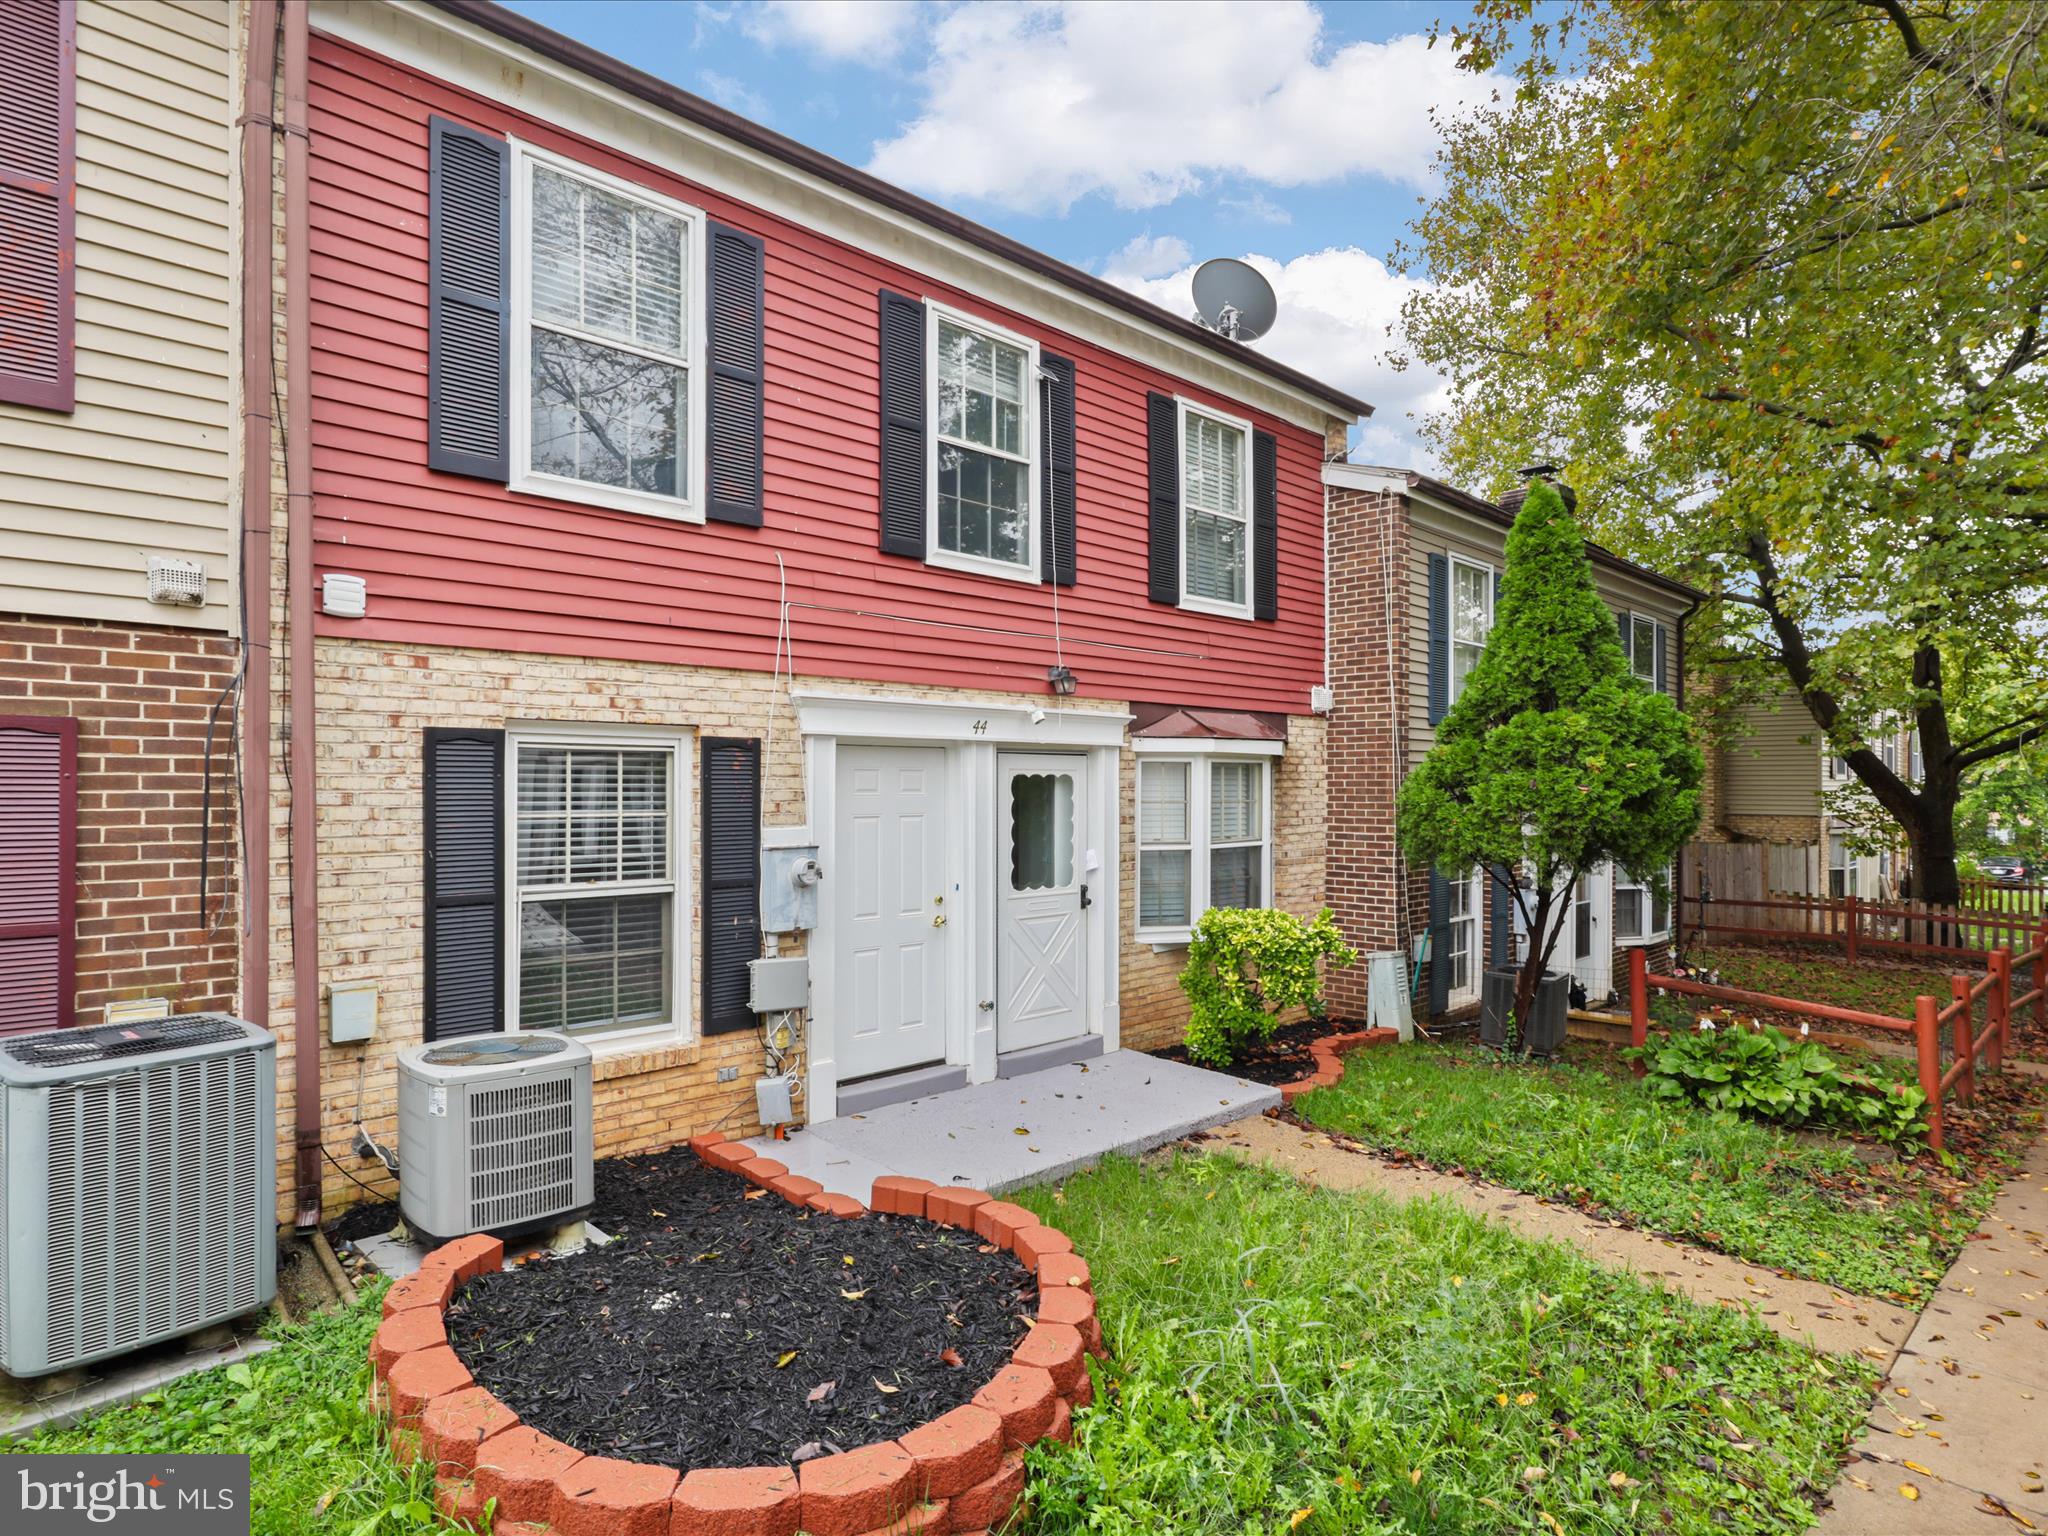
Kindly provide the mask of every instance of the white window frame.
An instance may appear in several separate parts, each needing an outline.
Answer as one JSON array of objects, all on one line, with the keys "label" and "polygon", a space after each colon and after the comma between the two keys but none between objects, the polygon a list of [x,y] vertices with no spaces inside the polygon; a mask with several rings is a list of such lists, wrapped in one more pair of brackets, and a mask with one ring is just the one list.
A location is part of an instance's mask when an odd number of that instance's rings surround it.
[{"label": "white window frame", "polygon": [[[1860,896],[1860,857],[1848,847],[1846,835],[1838,832],[1828,833],[1828,894],[1830,899],[1845,899],[1850,896]],[[1842,872],[1842,892],[1837,896],[1834,877],[1837,870]],[[1841,856],[1841,863],[1835,862],[1838,851]]]},{"label": "white window frame", "polygon": [[690,942],[695,890],[690,855],[693,827],[689,789],[693,776],[693,736],[649,729],[581,727],[533,724],[507,730],[507,767],[502,803],[504,863],[504,1029],[519,1033],[521,902],[601,894],[597,887],[568,885],[526,888],[520,884],[518,866],[518,781],[520,748],[527,745],[612,750],[665,750],[669,755],[670,879],[611,883],[601,889],[605,896],[671,892],[671,950],[669,1016],[666,1020],[576,1030],[573,1035],[599,1055],[685,1043],[691,1036],[692,960]]},{"label": "white window frame", "polygon": [[1495,618],[1495,567],[1454,553],[1449,556],[1446,598],[1449,610],[1446,617],[1448,639],[1446,688],[1447,692],[1446,706],[1454,704],[1462,693],[1463,680],[1457,677],[1455,662],[1458,647],[1465,642],[1457,640],[1458,594],[1457,569],[1461,567],[1483,573],[1482,588],[1485,606],[1485,637],[1480,643],[1481,652],[1489,641]]},{"label": "white window frame", "polygon": [[[1626,610],[1620,616],[1627,621],[1627,640],[1624,647],[1632,675],[1655,691],[1657,687],[1655,649],[1657,631],[1662,627],[1662,621],[1652,615]],[[1648,672],[1639,669],[1637,663],[1636,629],[1638,622],[1650,627],[1650,646],[1647,660]]]},{"label": "white window frame", "polygon": [[[925,370],[926,382],[926,564],[1037,585],[1042,581],[1039,544],[1042,517],[1040,345],[1035,340],[977,316],[928,300],[926,308]],[[1014,563],[943,549],[939,537],[939,454],[949,442],[941,439],[939,428],[938,347],[941,321],[1025,352],[1023,460],[1028,488],[1027,553],[1024,562]],[[962,441],[951,446],[1003,458],[1012,458],[999,450]]]},{"label": "white window frame", "polygon": [[[1216,846],[1211,839],[1211,765],[1221,762],[1259,764],[1261,768],[1261,827],[1260,886],[1265,908],[1273,907],[1274,796],[1279,753],[1255,750],[1258,744],[1242,742],[1193,743],[1161,740],[1155,750],[1140,750],[1133,788],[1132,840],[1136,860],[1144,858],[1145,846],[1138,842],[1145,767],[1154,764],[1185,764],[1189,777],[1189,842],[1152,845],[1163,851],[1186,847],[1190,855],[1190,921],[1181,925],[1135,926],[1138,940],[1163,945],[1188,943],[1194,925],[1210,907],[1210,857]],[[1133,905],[1134,924],[1140,909],[1141,877],[1134,864]],[[1248,846],[1243,842],[1228,842],[1221,847]]]},{"label": "white window frame", "polygon": [[[1667,866],[1665,870],[1667,895],[1664,921],[1660,926],[1656,921],[1654,888],[1649,883],[1637,883],[1620,866],[1615,865],[1610,890],[1610,903],[1615,946],[1621,948],[1662,942],[1670,937],[1672,911],[1676,900],[1675,868]],[[1619,921],[1619,896],[1628,890],[1639,893],[1642,932],[1630,935],[1622,932]]]},{"label": "white window frame", "polygon": [[[1254,433],[1249,420],[1176,396],[1176,457],[1178,469],[1179,607],[1192,612],[1251,621],[1256,588],[1255,510],[1252,504]],[[1239,605],[1191,594],[1188,583],[1189,523],[1187,425],[1191,415],[1241,433],[1239,504],[1245,529],[1245,599]]]},{"label": "white window frame", "polygon": [[[702,211],[660,193],[519,140],[511,140],[511,294],[508,408],[511,452],[509,490],[698,524],[705,521],[708,370],[706,363],[706,218]],[[627,487],[606,486],[531,469],[532,175],[541,166],[681,220],[685,226],[687,283],[683,356],[687,390],[687,451],[680,467],[688,495],[665,497]],[[542,329],[578,337],[596,345],[669,363],[671,356],[550,321]]]}]

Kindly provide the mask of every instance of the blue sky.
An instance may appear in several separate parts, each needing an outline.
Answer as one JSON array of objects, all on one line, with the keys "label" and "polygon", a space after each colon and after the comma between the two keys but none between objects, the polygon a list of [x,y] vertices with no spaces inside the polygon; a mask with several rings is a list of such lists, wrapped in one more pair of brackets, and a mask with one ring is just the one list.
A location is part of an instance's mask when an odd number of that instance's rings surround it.
[{"label": "blue sky", "polygon": [[1261,348],[1372,402],[1378,408],[1353,457],[1428,467],[1408,417],[1429,405],[1439,381],[1388,367],[1389,331],[1409,284],[1382,265],[1430,181],[1431,111],[1483,99],[1496,84],[1452,71],[1446,45],[1428,51],[1421,40],[1434,16],[1464,14],[1459,0],[1312,4],[1305,0],[1061,4],[1044,0],[957,5],[916,0],[805,0],[799,4],[666,0],[512,0],[513,7],[550,27],[1184,312],[1188,276],[1199,259],[1223,254],[1254,260],[1280,290],[1282,320]]}]

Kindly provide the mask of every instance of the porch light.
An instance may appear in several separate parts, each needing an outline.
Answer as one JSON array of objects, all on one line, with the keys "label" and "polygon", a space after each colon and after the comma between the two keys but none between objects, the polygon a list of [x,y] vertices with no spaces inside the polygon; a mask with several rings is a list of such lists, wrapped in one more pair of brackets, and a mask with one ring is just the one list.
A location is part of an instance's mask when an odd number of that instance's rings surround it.
[{"label": "porch light", "polygon": [[1051,692],[1057,696],[1064,697],[1073,695],[1077,688],[1077,679],[1072,670],[1063,665],[1055,665],[1048,668],[1048,680]]}]

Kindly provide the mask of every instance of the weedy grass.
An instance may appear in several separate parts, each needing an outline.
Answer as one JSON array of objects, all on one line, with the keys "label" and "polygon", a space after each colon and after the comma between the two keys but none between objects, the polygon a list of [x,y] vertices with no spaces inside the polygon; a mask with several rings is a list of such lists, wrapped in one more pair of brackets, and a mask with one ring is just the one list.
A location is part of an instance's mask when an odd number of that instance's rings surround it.
[{"label": "weedy grass", "polygon": [[1848,1146],[1657,1097],[1642,1079],[1588,1062],[1504,1062],[1477,1047],[1418,1044],[1351,1053],[1343,1081],[1297,1099],[1295,1111],[1316,1125],[1531,1193],[1564,1200],[1846,1290],[1916,1302],[1928,1294],[1991,1200],[1998,1181],[1995,1166],[1982,1167],[1975,1183],[1958,1184],[1926,1156],[1888,1171],[1863,1167]]},{"label": "weedy grass", "polygon": [[1525,1240],[1443,1203],[1324,1191],[1229,1159],[1176,1154],[1142,1165],[1119,1159],[1064,1184],[1009,1195],[1059,1224],[1088,1257],[1113,1357],[1097,1367],[1098,1404],[1077,1417],[1075,1445],[1032,1452],[1033,1531],[1048,1533],[1295,1533],[1300,1536],[1404,1532],[1793,1532],[1805,1529],[1866,1409],[1875,1378],[1868,1366],[1787,1343],[1748,1315],[1704,1307],[1609,1271],[1562,1247]]},{"label": "weedy grass", "polygon": [[402,1533],[457,1529],[434,1510],[431,1472],[423,1465],[401,1470],[389,1455],[383,1427],[367,1406],[369,1341],[377,1326],[384,1285],[366,1288],[356,1306],[269,1331],[279,1347],[252,1359],[183,1378],[129,1405],[111,1409],[73,1427],[43,1432],[4,1447],[10,1453],[247,1453],[251,1461],[251,1529],[254,1536],[398,1536]]}]

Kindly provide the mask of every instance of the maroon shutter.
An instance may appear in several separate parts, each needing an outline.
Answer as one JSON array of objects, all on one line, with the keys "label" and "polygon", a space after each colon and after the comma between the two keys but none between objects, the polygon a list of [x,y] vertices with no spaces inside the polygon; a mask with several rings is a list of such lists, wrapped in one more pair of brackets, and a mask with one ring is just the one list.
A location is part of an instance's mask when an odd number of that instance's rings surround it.
[{"label": "maroon shutter", "polygon": [[66,412],[74,406],[75,225],[75,0],[0,0],[0,401]]},{"label": "maroon shutter", "polygon": [[73,1023],[75,968],[75,874],[77,750],[76,721],[68,717],[0,717],[0,1036]]}]

